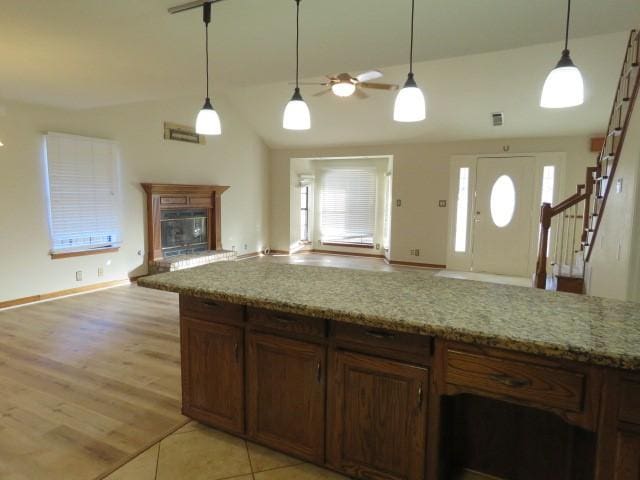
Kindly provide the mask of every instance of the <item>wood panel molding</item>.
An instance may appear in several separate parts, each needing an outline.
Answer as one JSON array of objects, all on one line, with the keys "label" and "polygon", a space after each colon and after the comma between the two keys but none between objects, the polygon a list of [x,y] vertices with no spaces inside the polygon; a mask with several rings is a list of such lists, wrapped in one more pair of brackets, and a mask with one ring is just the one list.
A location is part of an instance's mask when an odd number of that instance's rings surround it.
[{"label": "wood panel molding", "polygon": [[28,304],[40,301],[53,299],[80,293],[85,293],[97,290],[118,286],[130,284],[131,280],[127,278],[127,279],[116,280],[98,283],[90,285],[46,293],[10,300],[0,302],[0,309]]}]

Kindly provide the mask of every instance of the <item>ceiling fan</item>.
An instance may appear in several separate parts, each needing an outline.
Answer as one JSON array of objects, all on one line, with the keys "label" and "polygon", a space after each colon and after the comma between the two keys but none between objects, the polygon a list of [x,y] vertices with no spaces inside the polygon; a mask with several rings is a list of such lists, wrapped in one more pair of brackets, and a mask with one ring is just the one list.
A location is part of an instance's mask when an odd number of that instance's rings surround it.
[{"label": "ceiling fan", "polygon": [[359,98],[366,98],[369,96],[361,89],[365,88],[390,91],[397,90],[400,86],[393,84],[379,83],[370,81],[383,77],[382,73],[376,70],[365,72],[354,77],[348,73],[341,73],[337,75],[327,75],[328,81],[316,83],[302,83],[305,85],[317,85],[330,87],[317,93],[313,96],[320,96],[332,92],[339,97],[349,97],[355,94]]}]

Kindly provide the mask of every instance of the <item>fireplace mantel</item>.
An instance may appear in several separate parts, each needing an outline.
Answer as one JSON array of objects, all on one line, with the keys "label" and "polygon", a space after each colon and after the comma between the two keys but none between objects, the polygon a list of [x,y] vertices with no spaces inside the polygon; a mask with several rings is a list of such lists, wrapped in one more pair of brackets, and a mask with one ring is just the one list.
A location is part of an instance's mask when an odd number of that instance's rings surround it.
[{"label": "fireplace mantel", "polygon": [[222,250],[221,237],[221,195],[230,187],[226,186],[141,183],[147,195],[148,261],[150,265],[163,257],[161,227],[162,212],[195,209],[206,209],[207,215],[208,250]]}]

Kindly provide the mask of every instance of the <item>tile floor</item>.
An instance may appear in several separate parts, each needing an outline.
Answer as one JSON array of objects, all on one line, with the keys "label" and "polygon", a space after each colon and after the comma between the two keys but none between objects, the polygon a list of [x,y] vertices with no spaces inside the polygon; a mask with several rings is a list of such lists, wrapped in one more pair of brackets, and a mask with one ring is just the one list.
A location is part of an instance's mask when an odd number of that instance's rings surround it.
[{"label": "tile floor", "polygon": [[287,456],[194,422],[193,421],[153,446],[105,478],[105,480],[335,480],[346,480],[346,477]]}]

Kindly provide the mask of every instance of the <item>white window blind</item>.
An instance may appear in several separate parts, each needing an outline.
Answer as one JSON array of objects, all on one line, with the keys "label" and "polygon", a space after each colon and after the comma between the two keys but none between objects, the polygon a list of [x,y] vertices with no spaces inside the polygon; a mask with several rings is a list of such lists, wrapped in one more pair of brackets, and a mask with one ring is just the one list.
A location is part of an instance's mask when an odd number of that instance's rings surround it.
[{"label": "white window blind", "polygon": [[328,169],[323,172],[320,182],[320,221],[321,239],[322,243],[372,244],[375,228],[376,192],[376,169],[353,169]]},{"label": "white window blind", "polygon": [[121,241],[119,214],[119,194],[117,156],[117,147],[115,143],[100,139],[53,133],[47,133],[45,144],[45,154],[48,174],[49,208],[52,252],[86,250],[119,245]]}]

